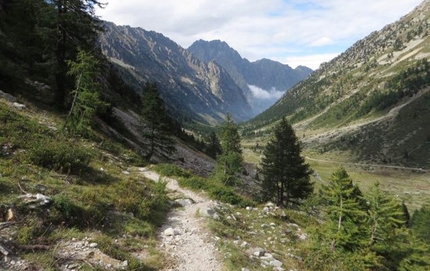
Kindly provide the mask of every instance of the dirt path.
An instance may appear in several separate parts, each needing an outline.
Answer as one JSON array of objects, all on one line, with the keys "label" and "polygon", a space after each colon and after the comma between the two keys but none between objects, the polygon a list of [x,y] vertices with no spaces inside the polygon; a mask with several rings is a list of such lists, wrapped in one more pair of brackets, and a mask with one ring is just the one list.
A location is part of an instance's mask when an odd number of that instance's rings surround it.
[{"label": "dirt path", "polygon": [[[168,220],[159,231],[160,249],[164,251],[169,258],[173,259],[173,263],[165,270],[174,271],[218,271],[223,269],[222,265],[218,259],[219,256],[214,243],[206,229],[207,218],[202,216],[198,215],[199,211],[207,209],[215,204],[208,199],[191,191],[181,188],[178,184],[176,180],[169,178],[163,178],[167,183],[167,189],[181,193],[184,199],[192,199],[183,207],[175,209],[168,215]],[[146,168],[140,168],[139,171],[147,178],[156,181],[161,177],[156,173]]]}]

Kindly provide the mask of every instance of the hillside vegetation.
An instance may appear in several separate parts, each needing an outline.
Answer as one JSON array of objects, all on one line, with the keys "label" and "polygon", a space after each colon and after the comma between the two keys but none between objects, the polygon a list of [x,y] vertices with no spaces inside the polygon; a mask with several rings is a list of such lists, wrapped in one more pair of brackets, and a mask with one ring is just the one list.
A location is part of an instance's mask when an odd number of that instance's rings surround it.
[{"label": "hillside vegetation", "polygon": [[298,84],[281,98],[275,105],[243,126],[244,134],[252,136],[263,134],[271,125],[285,116],[294,124],[298,134],[303,135],[302,140],[307,148],[323,153],[334,150],[351,151],[352,157],[355,161],[428,168],[430,156],[430,129],[428,125],[430,96],[429,92],[430,76],[430,38],[429,34],[430,1],[424,1],[419,7],[393,24],[388,25],[382,29],[357,42],[349,49],[331,61],[324,64],[307,79]]},{"label": "hillside vegetation", "polygon": [[[156,83],[124,78],[124,65],[110,64],[96,44],[101,25],[92,12],[98,1],[14,1],[0,1],[0,193],[0,266],[1,270],[170,270],[178,264],[165,245],[180,249],[190,235],[199,235],[204,242],[190,252],[200,257],[199,248],[207,245],[211,248],[210,259],[194,257],[195,262],[223,262],[225,270],[289,270],[426,271],[430,265],[430,256],[428,225],[430,220],[428,164],[429,66],[428,30],[429,1],[425,1],[411,15],[360,42],[297,86],[273,107],[242,128],[248,138],[242,140],[238,126],[230,114],[221,117],[218,110],[210,117],[225,118],[222,124],[206,138],[193,131],[186,131],[168,115]],[[163,225],[178,227],[187,223],[191,213],[194,227],[161,230]],[[397,166],[396,171],[371,171],[384,166]],[[176,207],[189,210],[180,216],[172,217]],[[172,65],[161,78],[171,79]],[[151,170],[172,178],[166,180]],[[349,154],[358,161],[347,162]],[[183,77],[184,83],[198,87]],[[245,164],[252,158],[255,165]],[[387,176],[395,180],[387,183]]]}]

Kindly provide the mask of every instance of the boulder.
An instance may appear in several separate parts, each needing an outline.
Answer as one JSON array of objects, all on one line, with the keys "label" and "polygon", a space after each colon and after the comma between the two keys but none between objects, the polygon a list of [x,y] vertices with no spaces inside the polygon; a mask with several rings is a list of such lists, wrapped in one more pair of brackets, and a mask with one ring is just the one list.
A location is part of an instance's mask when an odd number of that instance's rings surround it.
[{"label": "boulder", "polygon": [[215,219],[219,219],[219,215],[211,208],[210,207],[207,207],[200,209],[200,215],[207,217],[209,217]]},{"label": "boulder", "polygon": [[12,102],[16,102],[16,98],[13,96],[0,90],[0,98],[2,98],[8,101],[14,103]]}]

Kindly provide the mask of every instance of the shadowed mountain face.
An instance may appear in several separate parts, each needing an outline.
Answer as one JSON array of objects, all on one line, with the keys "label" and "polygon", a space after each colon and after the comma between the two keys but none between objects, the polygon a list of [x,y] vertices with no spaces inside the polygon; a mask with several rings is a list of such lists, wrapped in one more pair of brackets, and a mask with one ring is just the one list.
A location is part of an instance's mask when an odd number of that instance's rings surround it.
[{"label": "shadowed mountain face", "polygon": [[206,63],[213,61],[223,67],[230,75],[237,84],[244,92],[255,113],[260,113],[275,103],[282,95],[287,90],[306,77],[313,71],[306,67],[300,66],[295,69],[275,61],[263,59],[253,62],[251,62],[241,57],[238,52],[233,49],[226,43],[218,40],[208,41],[199,40],[193,43],[187,50]]},{"label": "shadowed mountain face", "polygon": [[430,1],[426,0],[408,15],[359,41],[339,56],[325,64],[306,79],[295,86],[270,108],[246,124],[246,130],[251,134],[274,123],[284,116],[288,116],[290,121],[296,124],[295,128],[305,135],[302,139],[307,147],[315,149],[322,153],[332,150],[349,151],[357,160],[391,164],[398,164],[421,167],[427,167],[430,163],[430,68]]},{"label": "shadowed mountain face", "polygon": [[116,64],[123,78],[139,92],[142,87],[144,81],[156,82],[171,114],[178,120],[187,122],[194,121],[205,124],[214,124],[223,119],[225,113],[229,112],[236,121],[242,121],[250,119],[254,114],[242,90],[224,69],[214,62],[204,63],[174,42],[161,34],[151,31],[146,31],[140,28],[134,28],[127,26],[117,26],[113,23],[105,22],[105,31],[100,38],[101,45],[103,52],[112,62]]}]

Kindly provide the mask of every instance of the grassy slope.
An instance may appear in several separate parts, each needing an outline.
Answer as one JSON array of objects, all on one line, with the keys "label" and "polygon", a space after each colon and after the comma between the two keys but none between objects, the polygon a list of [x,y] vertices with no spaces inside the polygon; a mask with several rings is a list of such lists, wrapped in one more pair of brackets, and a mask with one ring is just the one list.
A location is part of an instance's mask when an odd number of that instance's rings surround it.
[{"label": "grassy slope", "polygon": [[[18,223],[0,231],[0,243],[7,247],[24,259],[36,270],[56,270],[68,261],[59,261],[56,257],[56,246],[62,241],[69,241],[73,238],[81,239],[85,237],[91,238],[103,252],[118,260],[128,260],[128,270],[158,270],[164,263],[162,258],[155,248],[155,229],[162,223],[169,208],[168,199],[163,185],[149,181],[135,173],[126,171],[130,166],[143,166],[143,162],[136,154],[96,132],[92,131],[84,138],[72,138],[62,135],[58,129],[61,125],[61,117],[45,111],[41,111],[29,105],[29,109],[17,110],[0,98],[0,204],[3,212],[11,206],[14,216],[12,222]],[[33,194],[40,193],[52,199],[49,205],[42,207],[32,207],[19,197],[25,192]],[[45,245],[50,248],[46,251],[34,251],[21,249],[31,245]],[[95,267],[88,263],[78,261],[84,270],[93,270]],[[144,251],[147,256],[142,260],[131,255]]]}]

